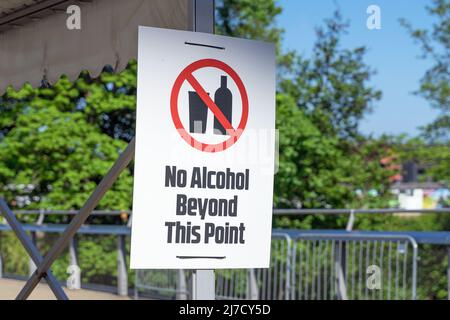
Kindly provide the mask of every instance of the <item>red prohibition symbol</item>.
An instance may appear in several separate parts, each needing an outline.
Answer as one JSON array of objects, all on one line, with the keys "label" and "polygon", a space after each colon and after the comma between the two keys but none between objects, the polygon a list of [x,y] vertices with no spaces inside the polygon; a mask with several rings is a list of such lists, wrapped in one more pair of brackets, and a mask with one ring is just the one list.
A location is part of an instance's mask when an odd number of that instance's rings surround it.
[{"label": "red prohibition symbol", "polygon": [[[248,118],[248,96],[244,84],[239,76],[230,66],[223,62],[215,59],[203,59],[194,62],[187,66],[179,75],[175,81],[172,89],[170,101],[171,114],[175,127],[181,136],[188,144],[197,149],[204,152],[216,152],[223,151],[235,144],[242,134],[246,126]],[[211,144],[203,143],[197,140],[187,132],[182,123],[179,116],[179,112],[178,99],[181,87],[186,80],[193,88],[206,105],[213,113],[216,118],[221,124],[228,134],[229,138],[221,143],[215,144]],[[202,86],[193,75],[193,72],[206,67],[211,67],[219,69],[228,74],[234,81],[239,91],[242,102],[242,112],[241,119],[237,128],[234,128],[219,108],[210,97]]]}]

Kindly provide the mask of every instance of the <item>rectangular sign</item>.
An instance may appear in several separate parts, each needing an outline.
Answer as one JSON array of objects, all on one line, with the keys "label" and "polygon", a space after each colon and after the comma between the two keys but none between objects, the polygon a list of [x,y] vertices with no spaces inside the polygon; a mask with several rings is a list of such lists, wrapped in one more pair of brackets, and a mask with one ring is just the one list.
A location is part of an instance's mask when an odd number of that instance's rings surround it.
[{"label": "rectangular sign", "polygon": [[159,269],[268,268],[270,258],[274,163],[275,157],[275,49],[273,44],[201,33],[144,27],[139,28],[137,114],[131,253],[131,269]]}]

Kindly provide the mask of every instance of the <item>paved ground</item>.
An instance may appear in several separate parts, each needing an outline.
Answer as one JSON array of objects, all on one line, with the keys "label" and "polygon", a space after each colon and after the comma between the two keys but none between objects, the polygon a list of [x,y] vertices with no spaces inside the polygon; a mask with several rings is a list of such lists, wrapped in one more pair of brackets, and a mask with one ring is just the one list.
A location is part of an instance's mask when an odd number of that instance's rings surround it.
[{"label": "paved ground", "polygon": [[[64,289],[69,298],[73,300],[128,300],[128,297],[120,297],[116,295],[112,294],[94,291],[86,290],[69,290],[65,288]],[[21,281],[6,279],[0,279],[0,300],[5,300],[14,299],[25,283],[26,282]],[[30,297],[30,299],[35,300],[51,300],[55,298],[52,292],[46,284],[40,283],[34,291]]]}]

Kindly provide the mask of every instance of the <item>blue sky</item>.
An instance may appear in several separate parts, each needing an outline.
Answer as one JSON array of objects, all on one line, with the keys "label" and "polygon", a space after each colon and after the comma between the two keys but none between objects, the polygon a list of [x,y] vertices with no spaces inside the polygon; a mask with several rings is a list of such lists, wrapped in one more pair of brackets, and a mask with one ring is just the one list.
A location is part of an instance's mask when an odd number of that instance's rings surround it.
[{"label": "blue sky", "polygon": [[[313,1],[298,0],[278,0],[284,11],[277,20],[277,25],[285,29],[283,45],[285,49],[294,49],[305,56],[309,55],[316,39],[314,28],[322,23],[323,19],[331,16],[334,10],[339,7],[344,18],[350,21],[349,33],[341,40],[344,47],[351,48],[363,45],[369,49],[364,61],[378,72],[372,77],[371,84],[383,92],[383,97],[374,107],[374,112],[366,117],[361,125],[361,132],[378,136],[383,133],[394,134],[406,133],[410,135],[415,135],[419,132],[418,127],[429,123],[437,116],[438,112],[430,107],[426,100],[411,93],[418,88],[420,79],[432,62],[419,59],[420,49],[413,41],[399,22],[399,18],[405,18],[417,27],[430,27],[433,21],[424,9],[431,1],[421,0],[320,0]],[[381,10],[381,30],[369,30],[366,26],[367,15],[366,10],[370,4],[378,5]]]}]

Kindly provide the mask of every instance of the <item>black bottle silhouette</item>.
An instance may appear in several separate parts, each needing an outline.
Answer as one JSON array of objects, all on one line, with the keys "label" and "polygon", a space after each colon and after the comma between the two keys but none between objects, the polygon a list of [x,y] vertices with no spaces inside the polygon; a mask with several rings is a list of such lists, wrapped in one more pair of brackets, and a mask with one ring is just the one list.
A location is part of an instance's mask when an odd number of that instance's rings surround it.
[{"label": "black bottle silhouette", "polygon": [[207,106],[200,97],[196,91],[189,91],[189,124],[190,130],[189,128],[190,133],[205,133],[206,129],[207,121],[208,108]]},{"label": "black bottle silhouette", "polygon": [[[227,87],[227,76],[221,76],[221,84],[220,88],[216,90],[214,97],[214,102],[222,112],[229,122],[232,123],[232,95],[231,91]],[[214,133],[217,134],[227,135],[226,129],[225,129],[215,116],[214,121]]]}]

